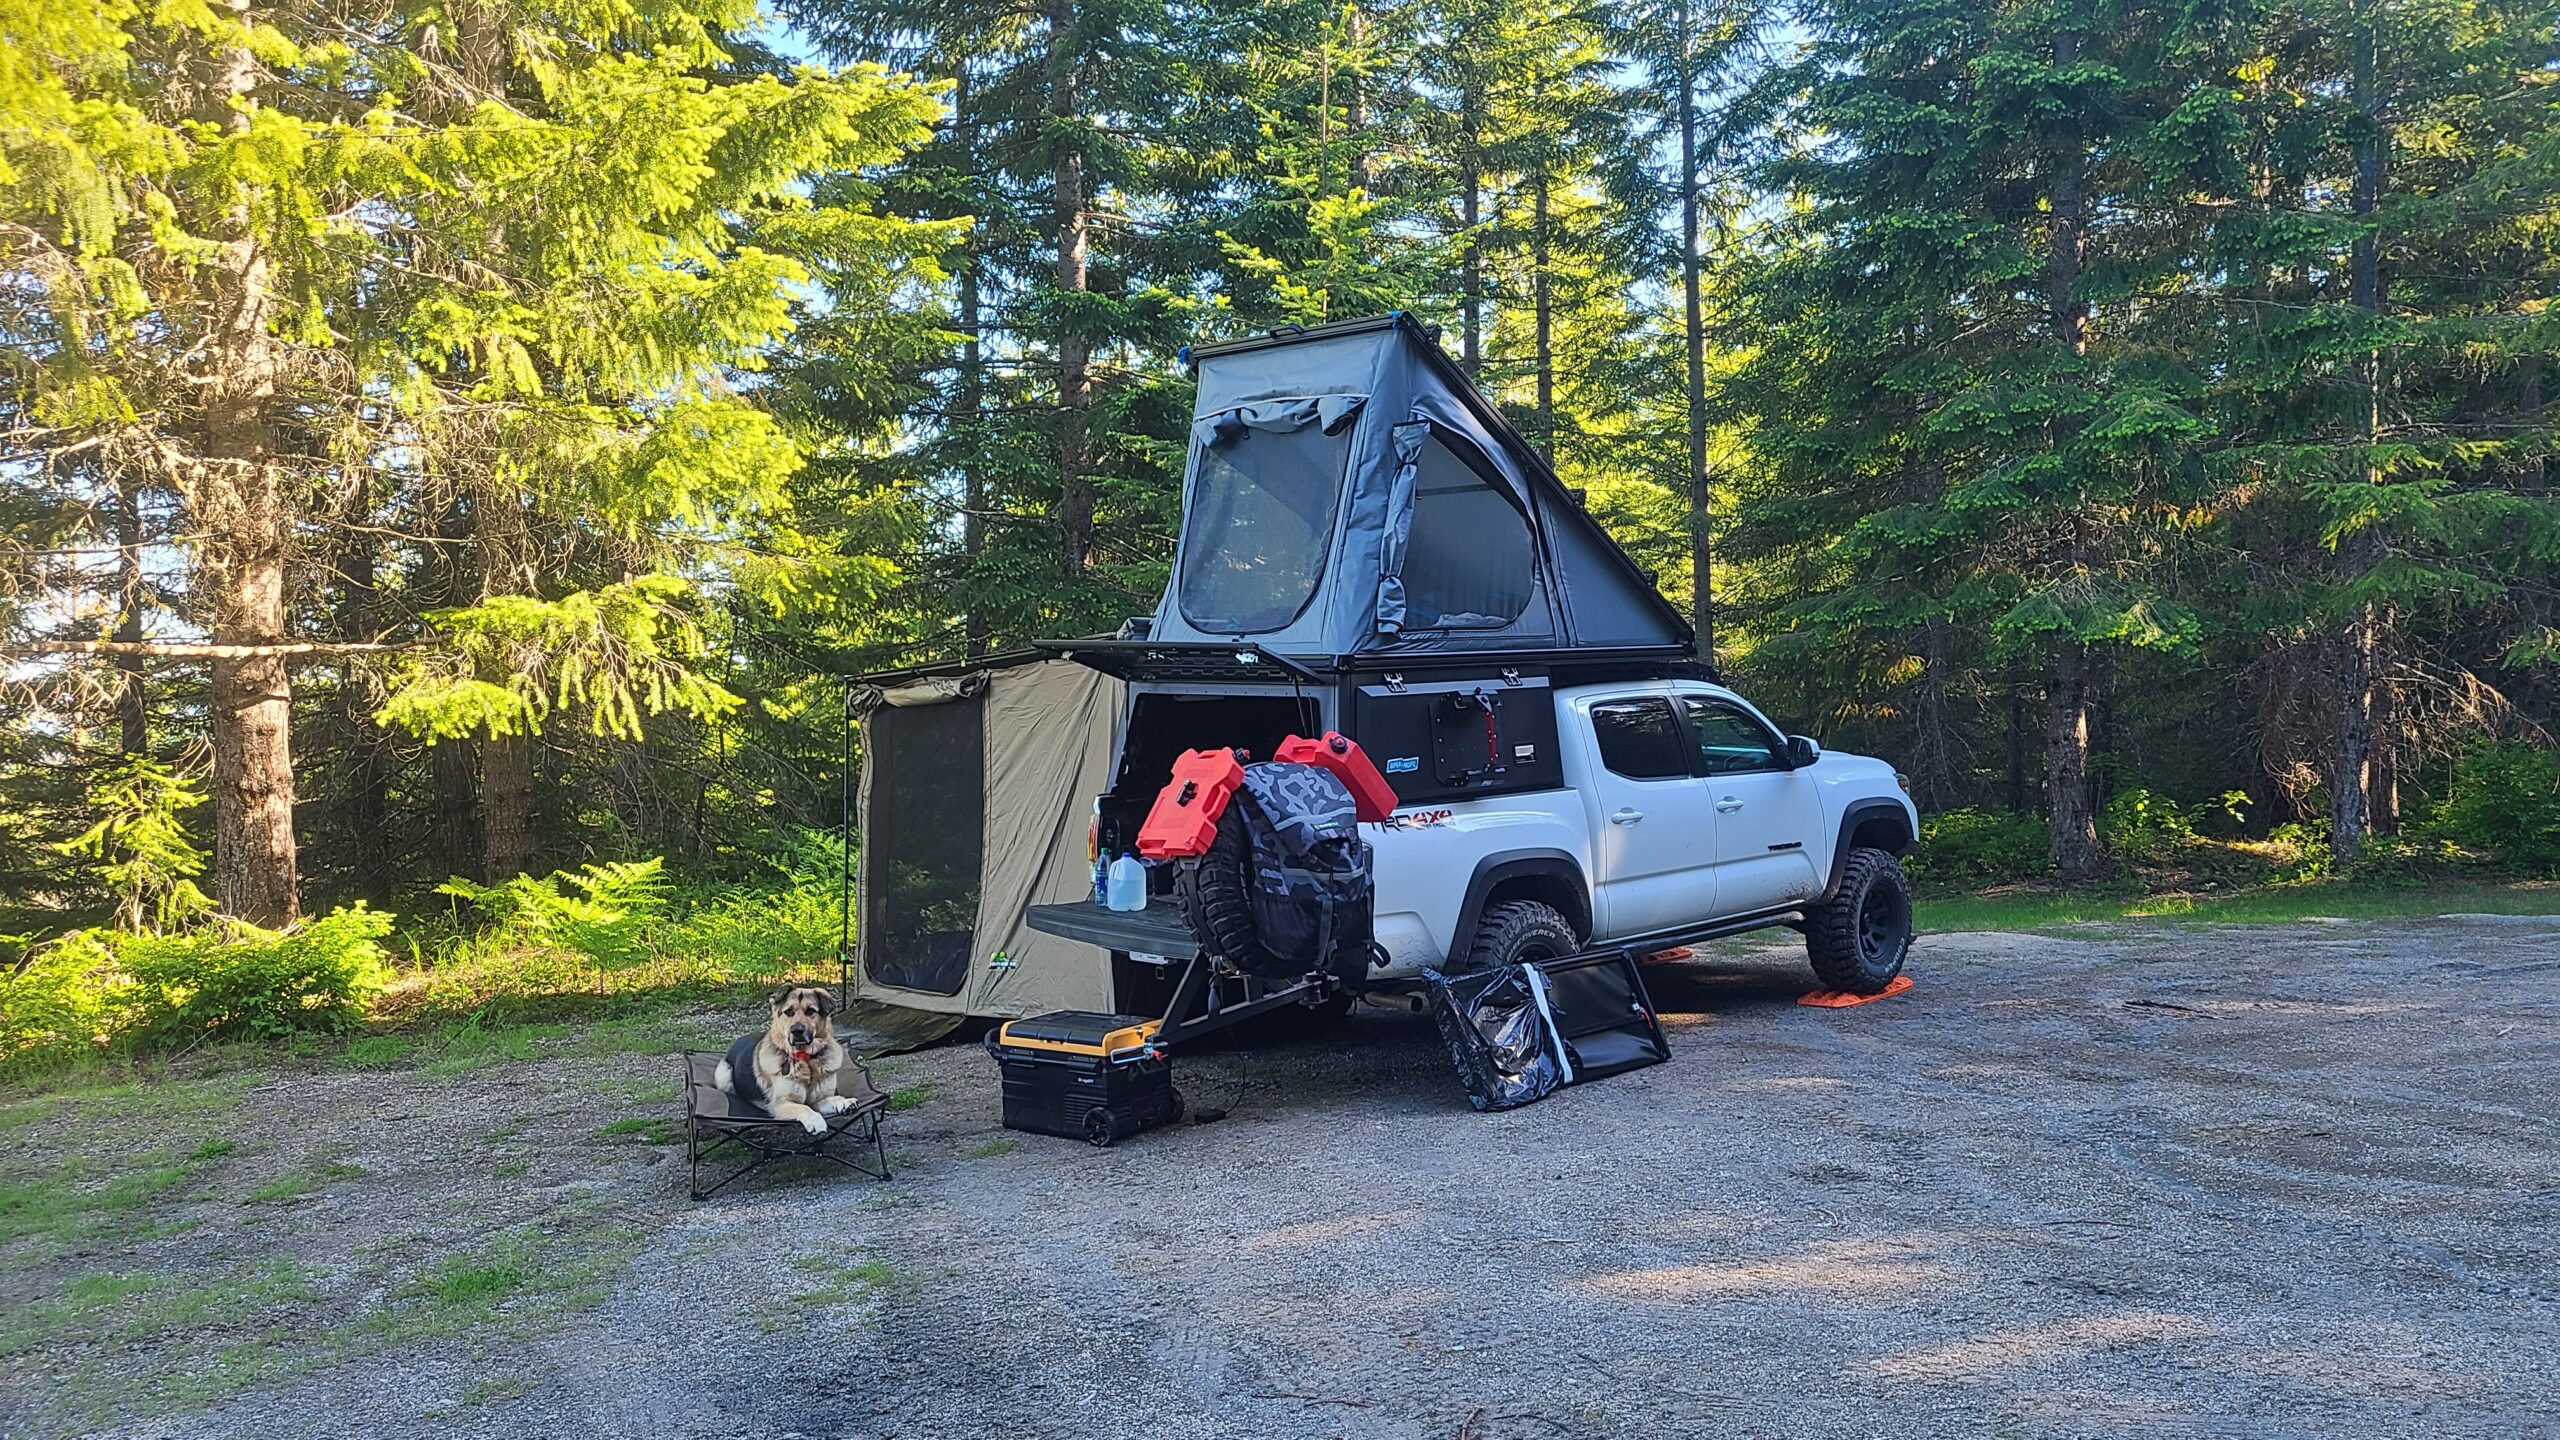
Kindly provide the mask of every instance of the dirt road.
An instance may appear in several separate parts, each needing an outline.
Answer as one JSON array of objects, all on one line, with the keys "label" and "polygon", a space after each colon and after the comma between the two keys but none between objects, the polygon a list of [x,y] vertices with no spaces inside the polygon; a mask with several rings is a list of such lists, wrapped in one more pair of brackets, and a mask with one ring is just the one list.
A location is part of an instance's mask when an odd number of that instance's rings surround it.
[{"label": "dirt road", "polygon": [[[14,1242],[2,1302],[70,1307],[49,1335],[14,1327],[0,1381],[0,1432],[192,1436],[376,1435],[977,1437],[2114,1436],[2559,1436],[2560,920],[2450,917],[2423,922],[1927,938],[1907,997],[1840,1013],[1789,1004],[1810,982],[1796,951],[1772,942],[1649,971],[1675,1059],[1501,1116],[1466,1109],[1426,1018],[1361,1015],[1324,1040],[1182,1061],[1185,1093],[1234,1114],[1099,1150],[1000,1130],[990,1061],[973,1046],[889,1059],[897,1180],[791,1179],[684,1202],[681,1149],[598,1131],[634,1108],[672,1115],[663,1059],[513,1064],[446,1077],[335,1073],[273,1077],[217,1098],[230,1149],[198,1162],[141,1234],[62,1232]],[[77,1303],[108,1276],[256,1274],[275,1292],[247,1309],[213,1296],[197,1324],[102,1330]],[[162,1143],[91,1114],[24,1121],[8,1139],[107,1185],[116,1148]],[[317,1177],[301,1195],[250,1202],[276,1175]]]}]

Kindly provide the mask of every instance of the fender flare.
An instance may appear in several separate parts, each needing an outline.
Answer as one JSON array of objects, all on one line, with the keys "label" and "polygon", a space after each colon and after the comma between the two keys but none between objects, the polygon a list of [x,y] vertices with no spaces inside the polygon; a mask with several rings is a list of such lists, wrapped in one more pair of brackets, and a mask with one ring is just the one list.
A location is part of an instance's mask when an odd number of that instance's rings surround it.
[{"label": "fender flare", "polygon": [[1905,803],[1881,797],[1871,797],[1853,802],[1842,812],[1836,832],[1832,855],[1826,874],[1824,888],[1812,903],[1819,904],[1829,901],[1836,892],[1851,848],[1851,838],[1862,823],[1877,818],[1891,818],[1904,834],[1901,843],[1889,849],[1897,858],[1906,857],[1916,849],[1918,830],[1916,812]]},{"label": "fender flare", "polygon": [[1579,860],[1569,852],[1551,847],[1503,851],[1477,860],[1448,943],[1450,959],[1465,953],[1479,930],[1486,902],[1493,889],[1503,882],[1524,877],[1544,877],[1562,881],[1579,899],[1579,913],[1564,917],[1587,939],[1593,923],[1591,891]]}]

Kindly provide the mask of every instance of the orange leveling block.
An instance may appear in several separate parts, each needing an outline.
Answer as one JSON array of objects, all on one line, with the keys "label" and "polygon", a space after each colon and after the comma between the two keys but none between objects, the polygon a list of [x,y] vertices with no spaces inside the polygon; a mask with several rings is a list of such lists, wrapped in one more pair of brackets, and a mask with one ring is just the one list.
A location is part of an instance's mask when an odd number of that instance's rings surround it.
[{"label": "orange leveling block", "polygon": [[1799,997],[1798,1005],[1828,1008],[1845,1008],[1873,1002],[1901,994],[1913,988],[1913,981],[1906,975],[1898,975],[1880,991],[1874,994],[1857,994],[1845,991],[1821,990],[1810,992]]}]

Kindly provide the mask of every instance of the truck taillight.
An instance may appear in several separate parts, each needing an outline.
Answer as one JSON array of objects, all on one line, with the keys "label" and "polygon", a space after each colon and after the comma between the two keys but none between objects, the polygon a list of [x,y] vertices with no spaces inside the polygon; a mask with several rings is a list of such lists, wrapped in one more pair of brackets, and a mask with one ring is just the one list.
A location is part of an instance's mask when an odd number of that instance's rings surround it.
[{"label": "truck taillight", "polygon": [[1099,833],[1099,819],[1098,814],[1089,819],[1087,838],[1087,858],[1089,863],[1100,860]]},{"label": "truck taillight", "polygon": [[1907,774],[1897,771],[1895,777],[1897,784],[1907,796],[1910,792],[1910,781]]}]

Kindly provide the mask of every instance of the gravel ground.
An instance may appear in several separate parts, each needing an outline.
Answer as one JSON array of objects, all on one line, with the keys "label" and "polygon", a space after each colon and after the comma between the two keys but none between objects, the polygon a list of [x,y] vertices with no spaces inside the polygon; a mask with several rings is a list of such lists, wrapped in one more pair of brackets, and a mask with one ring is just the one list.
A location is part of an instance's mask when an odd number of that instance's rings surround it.
[{"label": "gravel ground", "polygon": [[[112,1430],[124,1437],[416,1435],[957,1437],[1128,1434],[1199,1437],[2560,1435],[2549,1360],[2560,1335],[2560,920],[2449,916],[2435,921],[1927,938],[1907,996],[1845,1012],[1792,1006],[1810,976],[1785,945],[1735,945],[1648,973],[1675,1058],[1502,1116],[1467,1110],[1426,1018],[1362,1013],[1319,1041],[1183,1058],[1181,1088],[1229,1119],[1143,1135],[1107,1152],[999,1129],[991,1063],[972,1045],[891,1058],[877,1068],[910,1105],[891,1118],[898,1179],[788,1178],[685,1203],[681,1148],[592,1133],[634,1109],[671,1114],[664,1058],[519,1063],[444,1077],[343,1072],[272,1077],[204,1099],[203,1129],[172,1135],[95,1107],[20,1122],[9,1143],[102,1184],[100,1165],[219,1132],[232,1148],[182,1165],[143,1225],[64,1226],[0,1252],[0,1305],[49,1306],[60,1322],[0,1343],[0,1435]],[[283,1259],[293,1267],[254,1307],[197,1298],[197,1319],[158,1327],[76,1305],[112,1275],[231,1277]],[[311,1177],[307,1193],[253,1202],[278,1175]]]}]

